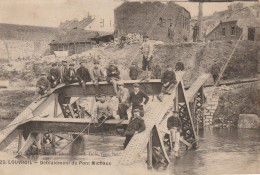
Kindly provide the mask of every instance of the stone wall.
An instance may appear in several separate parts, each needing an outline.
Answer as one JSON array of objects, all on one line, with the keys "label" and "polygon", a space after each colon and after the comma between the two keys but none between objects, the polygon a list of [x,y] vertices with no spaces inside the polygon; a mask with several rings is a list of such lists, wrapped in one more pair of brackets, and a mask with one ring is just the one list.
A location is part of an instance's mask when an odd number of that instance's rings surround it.
[{"label": "stone wall", "polygon": [[213,115],[215,112],[218,106],[219,97],[218,92],[218,88],[212,87],[208,88],[205,88],[204,90],[204,94],[206,98],[206,103],[204,111],[204,115],[203,124],[204,126],[208,126],[212,125],[213,119]]},{"label": "stone wall", "polygon": [[49,42],[45,41],[31,41],[13,40],[0,40],[0,59],[8,59],[8,53],[9,51],[9,58],[12,59],[20,58],[35,57],[39,57],[45,55],[49,53]]}]

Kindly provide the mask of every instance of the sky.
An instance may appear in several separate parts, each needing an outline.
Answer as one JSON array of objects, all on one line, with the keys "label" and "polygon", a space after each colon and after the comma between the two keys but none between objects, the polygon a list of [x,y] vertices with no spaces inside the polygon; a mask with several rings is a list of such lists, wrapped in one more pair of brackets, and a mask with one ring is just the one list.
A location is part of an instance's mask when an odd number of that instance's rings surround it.
[{"label": "sky", "polygon": [[[124,0],[0,0],[0,23],[5,23],[40,26],[59,27],[60,22],[76,18],[80,20],[84,17],[87,17],[88,13],[95,16],[102,16],[109,17],[113,18],[113,10],[121,4]],[[227,9],[227,7],[231,3],[203,3],[203,15],[207,16],[212,14],[216,11],[222,11]],[[198,15],[198,3],[184,2],[175,2],[178,4],[186,8],[190,12],[192,17]],[[251,1],[251,3],[245,2],[248,4],[253,4]]]}]

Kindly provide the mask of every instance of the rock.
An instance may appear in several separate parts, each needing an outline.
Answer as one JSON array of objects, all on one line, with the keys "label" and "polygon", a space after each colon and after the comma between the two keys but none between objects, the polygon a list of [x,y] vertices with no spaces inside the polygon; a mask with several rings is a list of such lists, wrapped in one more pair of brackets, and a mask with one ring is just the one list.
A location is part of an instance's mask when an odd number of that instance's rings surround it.
[{"label": "rock", "polygon": [[238,128],[243,128],[256,129],[260,128],[260,120],[258,116],[254,114],[240,114],[239,117],[238,124]]}]

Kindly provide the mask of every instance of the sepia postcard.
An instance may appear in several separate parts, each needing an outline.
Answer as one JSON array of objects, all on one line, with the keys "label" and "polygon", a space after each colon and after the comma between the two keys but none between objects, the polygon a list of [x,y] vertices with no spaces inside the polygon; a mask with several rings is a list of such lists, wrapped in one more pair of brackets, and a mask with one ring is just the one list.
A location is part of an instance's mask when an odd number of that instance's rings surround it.
[{"label": "sepia postcard", "polygon": [[260,174],[260,5],[259,0],[95,0],[0,0],[0,174],[51,175],[61,174],[116,175],[130,175],[161,174],[165,175]]}]

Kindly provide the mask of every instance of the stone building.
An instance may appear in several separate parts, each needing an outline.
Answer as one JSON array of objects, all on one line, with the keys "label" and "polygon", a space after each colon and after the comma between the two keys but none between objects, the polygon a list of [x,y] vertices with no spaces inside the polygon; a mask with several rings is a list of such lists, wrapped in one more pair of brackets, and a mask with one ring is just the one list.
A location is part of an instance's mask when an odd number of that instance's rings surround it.
[{"label": "stone building", "polygon": [[239,38],[242,31],[242,29],[237,26],[237,21],[229,21],[227,22],[220,22],[220,24],[211,31],[206,37],[206,39],[207,41],[220,40],[226,41],[235,40]]},{"label": "stone building", "polygon": [[115,24],[115,33],[117,37],[119,36],[126,35],[129,33],[149,34],[150,39],[165,41],[168,42],[171,40],[168,37],[168,28],[172,22],[175,32],[174,38],[174,42],[182,42],[185,38],[189,38],[190,32],[190,21],[191,17],[189,11],[173,2],[169,2],[166,4],[159,2],[124,2],[123,4],[114,10]]},{"label": "stone building", "polygon": [[95,38],[100,35],[99,34],[98,32],[92,32],[81,30],[74,29],[67,32],[56,36],[56,38],[49,44],[50,46],[50,50],[51,54],[54,54],[54,51],[68,51],[68,55],[78,54],[86,51],[91,49],[94,43],[95,44],[97,43],[92,39]]},{"label": "stone building", "polygon": [[244,40],[260,41],[260,5],[256,5],[254,6],[246,7],[239,10],[234,13],[224,21],[219,23],[219,25],[214,28],[206,37],[206,40],[225,40],[238,39],[240,35],[239,32],[240,30],[242,33],[241,39]]}]

